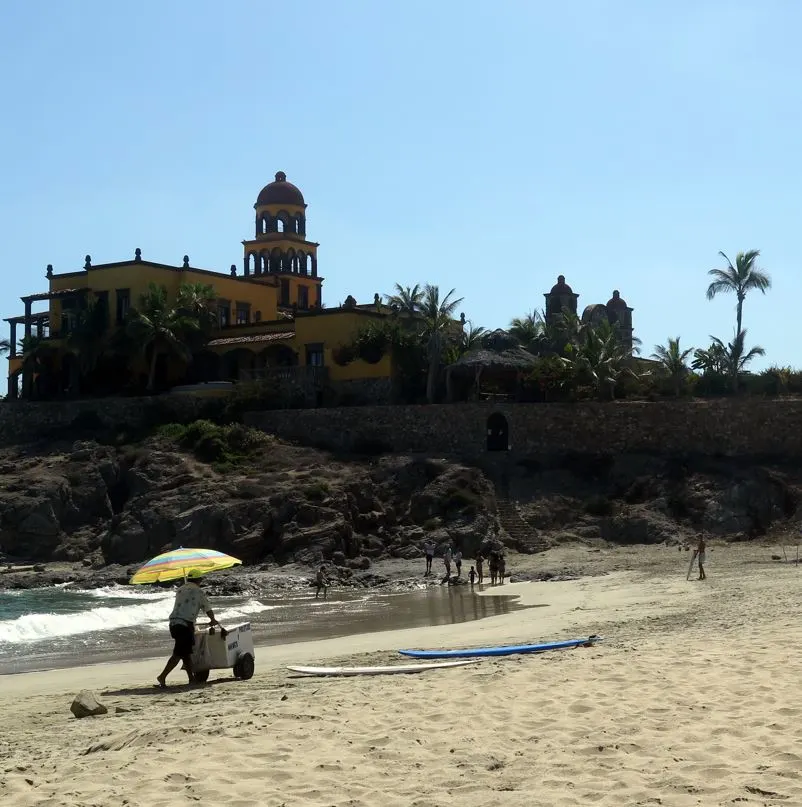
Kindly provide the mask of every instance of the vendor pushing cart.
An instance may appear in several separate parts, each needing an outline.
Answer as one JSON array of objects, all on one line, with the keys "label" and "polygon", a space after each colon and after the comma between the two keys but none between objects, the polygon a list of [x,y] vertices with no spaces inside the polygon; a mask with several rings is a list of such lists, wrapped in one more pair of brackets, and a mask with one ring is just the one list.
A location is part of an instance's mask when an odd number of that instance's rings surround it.
[{"label": "vendor pushing cart", "polygon": [[[254,670],[254,653],[249,623],[226,631],[215,617],[208,598],[200,585],[203,575],[209,572],[229,568],[242,562],[237,559],[214,550],[181,548],[160,555],[145,564],[131,579],[131,584],[144,584],[183,579],[185,583],[178,589],[169,621],[170,633],[174,643],[174,649],[162,673],[157,677],[157,687],[166,688],[166,677],[182,662],[190,683],[207,681],[209,669],[232,668],[236,677],[249,680]],[[196,633],[196,620],[202,609],[210,621],[208,634],[205,630]],[[215,624],[221,628],[218,635],[214,630]]]}]

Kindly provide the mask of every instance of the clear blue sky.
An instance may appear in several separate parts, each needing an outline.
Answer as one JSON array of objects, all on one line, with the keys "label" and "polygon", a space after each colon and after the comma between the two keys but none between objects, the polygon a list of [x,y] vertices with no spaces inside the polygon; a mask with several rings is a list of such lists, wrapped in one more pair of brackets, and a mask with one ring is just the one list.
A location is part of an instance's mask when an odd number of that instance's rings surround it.
[{"label": "clear blue sky", "polygon": [[19,295],[46,290],[45,265],[64,271],[80,269],[86,252],[98,263],[125,259],[139,246],[145,258],[177,264],[187,252],[194,265],[223,271],[242,260],[241,240],[252,236],[256,193],[281,169],[303,190],[308,204],[308,237],[320,242],[319,265],[329,306],[352,294],[362,303],[400,283],[431,282],[464,297],[463,311],[476,324],[495,328],[543,303],[543,295],[562,272],[584,305],[606,301],[615,287],[633,308],[635,328],[648,356],[655,343],[679,334],[688,346],[707,345],[709,335],[732,336],[735,299],[705,300],[708,269],[722,264],[716,253],[758,248],[775,285],[768,294],[748,297],[743,315],[749,342],[765,346],[767,363],[802,365],[800,340],[788,338],[802,299],[798,236],[802,187],[802,48],[802,5],[793,0],[582,0],[575,2],[432,0],[306,0],[298,3],[194,0],[48,3],[6,0],[0,10],[0,71],[2,180],[0,187],[2,317],[23,312]]}]

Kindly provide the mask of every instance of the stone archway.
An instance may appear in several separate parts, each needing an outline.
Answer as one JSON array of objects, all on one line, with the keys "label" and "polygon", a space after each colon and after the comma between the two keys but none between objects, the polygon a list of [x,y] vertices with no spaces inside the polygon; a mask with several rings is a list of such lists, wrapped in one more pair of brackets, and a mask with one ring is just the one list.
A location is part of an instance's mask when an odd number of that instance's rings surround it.
[{"label": "stone archway", "polygon": [[487,418],[487,451],[509,451],[509,427],[507,419],[501,412],[494,412]]}]

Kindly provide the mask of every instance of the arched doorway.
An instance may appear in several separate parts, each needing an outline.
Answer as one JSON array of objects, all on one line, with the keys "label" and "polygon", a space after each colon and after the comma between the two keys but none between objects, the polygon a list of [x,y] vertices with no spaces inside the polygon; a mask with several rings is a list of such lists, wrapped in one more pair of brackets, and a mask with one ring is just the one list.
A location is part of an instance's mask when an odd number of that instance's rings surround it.
[{"label": "arched doorway", "polygon": [[509,451],[509,429],[508,422],[505,416],[498,412],[494,412],[487,418],[487,451]]}]

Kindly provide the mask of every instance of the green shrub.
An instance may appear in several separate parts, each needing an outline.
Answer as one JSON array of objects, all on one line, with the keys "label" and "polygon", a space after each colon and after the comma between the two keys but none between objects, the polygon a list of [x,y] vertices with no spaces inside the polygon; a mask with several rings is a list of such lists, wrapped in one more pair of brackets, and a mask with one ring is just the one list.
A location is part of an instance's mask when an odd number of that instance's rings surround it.
[{"label": "green shrub", "polygon": [[303,492],[307,499],[318,502],[325,500],[329,494],[330,488],[326,482],[317,482],[306,487]]},{"label": "green shrub", "polygon": [[171,423],[159,427],[155,432],[161,437],[170,440],[191,453],[202,462],[219,465],[223,467],[230,467],[244,460],[260,448],[264,447],[268,440],[267,436],[258,430],[248,428],[241,424],[234,424],[221,426],[207,420],[198,420],[186,425]]}]

